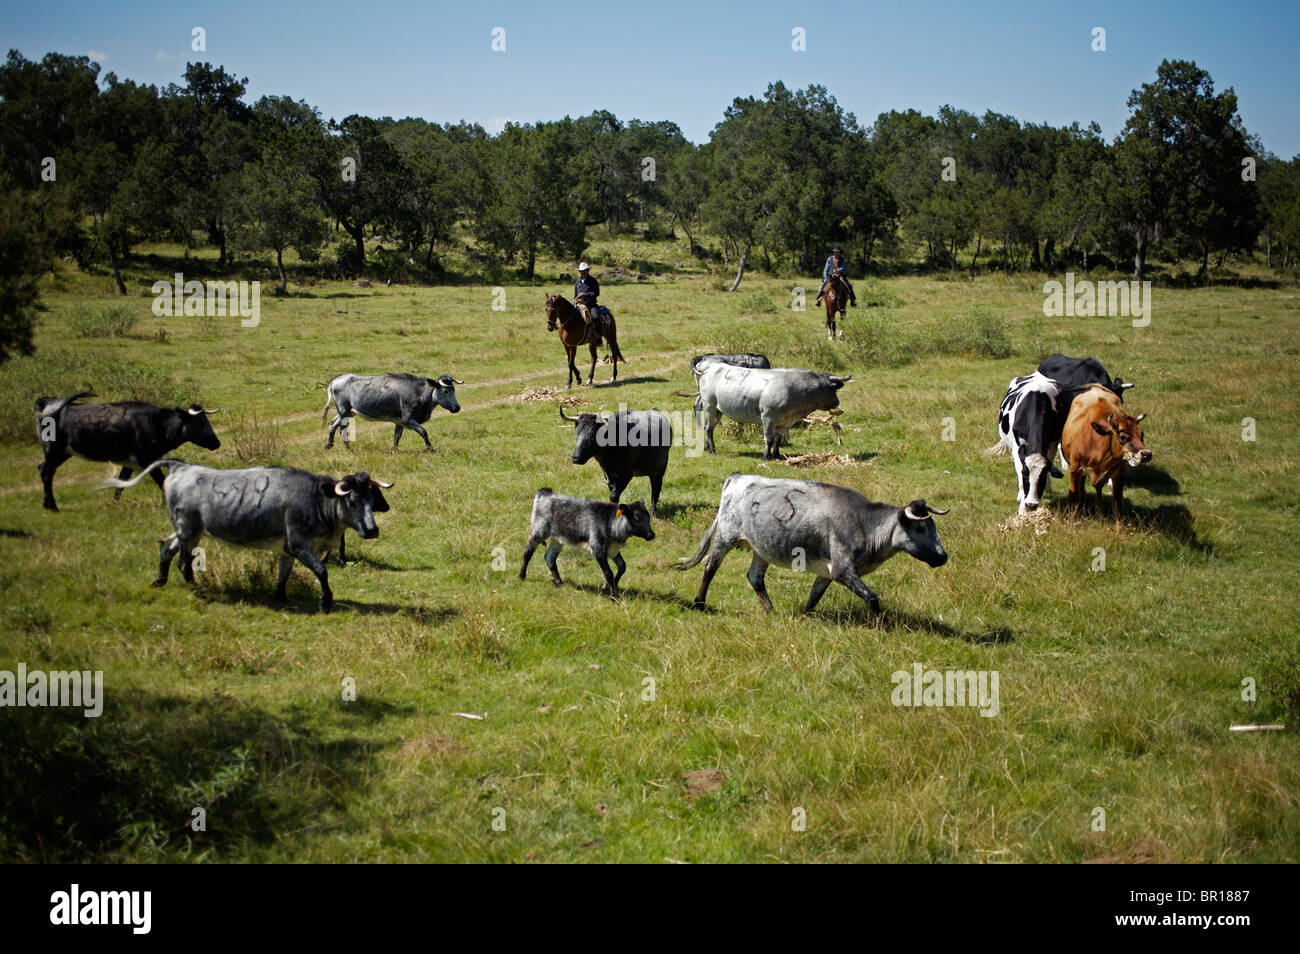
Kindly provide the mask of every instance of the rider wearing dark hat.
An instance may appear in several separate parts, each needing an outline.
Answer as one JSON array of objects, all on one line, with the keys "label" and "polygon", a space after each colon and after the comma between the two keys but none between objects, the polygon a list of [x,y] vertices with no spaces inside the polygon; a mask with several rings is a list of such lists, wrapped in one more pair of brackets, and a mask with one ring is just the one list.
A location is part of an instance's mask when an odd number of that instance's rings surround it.
[{"label": "rider wearing dark hat", "polygon": [[850,305],[856,308],[856,298],[854,289],[847,277],[847,265],[840,247],[834,246],[830,257],[826,260],[823,270],[822,282],[816,302],[820,303],[831,278],[838,275],[844,282],[849,292]]},{"label": "rider wearing dark hat", "polygon": [[583,261],[578,264],[579,277],[575,282],[575,302],[584,318],[589,329],[594,329],[598,344],[601,332],[600,324],[598,320],[597,301],[600,291],[599,282],[590,274],[588,262]]}]

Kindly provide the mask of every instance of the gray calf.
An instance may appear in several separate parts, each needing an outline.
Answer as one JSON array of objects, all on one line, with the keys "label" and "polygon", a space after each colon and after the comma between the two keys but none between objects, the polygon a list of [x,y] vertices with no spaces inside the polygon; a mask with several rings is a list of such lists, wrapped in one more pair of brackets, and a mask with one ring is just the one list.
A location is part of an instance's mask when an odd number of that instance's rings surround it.
[{"label": "gray calf", "polygon": [[708,588],[724,557],[737,544],[745,544],[754,552],[747,578],[767,612],[773,608],[765,588],[765,573],[770,563],[817,574],[804,613],[811,613],[831,582],[839,582],[865,601],[874,613],[881,611],[877,596],[862,580],[897,552],[905,552],[936,568],[949,559],[938,539],[931,514],[947,514],[918,499],[903,507],[873,502],[851,489],[822,483],[733,473],[724,481],[718,512],[694,556],[677,561],[677,569],[684,570],[696,565],[709,554],[694,607],[704,609]]},{"label": "gray calf", "polygon": [[829,410],[839,406],[838,390],[851,380],[851,376],[837,376],[801,369],[752,369],[712,363],[698,378],[699,403],[703,411],[706,434],[705,450],[715,453],[713,437],[714,428],[723,415],[741,423],[761,423],[764,436],[764,459],[777,458],[780,443],[787,438],[790,426],[817,410]]},{"label": "gray calf", "polygon": [[343,445],[350,448],[345,425],[347,417],[358,415],[367,419],[394,423],[394,449],[398,447],[403,428],[411,429],[424,438],[427,450],[432,448],[427,432],[421,425],[430,419],[435,406],[442,406],[452,413],[461,411],[455,395],[455,384],[465,383],[445,374],[435,380],[408,374],[388,373],[369,376],[342,374],[329,383],[321,424],[326,424],[331,403],[335,404],[337,414],[330,427],[326,448],[333,448],[335,432],[344,427]]},{"label": "gray calf", "polygon": [[[542,488],[536,493],[531,514],[530,533],[519,575],[520,580],[525,579],[528,565],[537,547],[544,541],[549,541],[544,557],[556,586],[562,583],[555,563],[563,547],[579,547],[590,552],[600,566],[606,582],[600,591],[617,599],[619,582],[627,567],[620,551],[630,537],[635,536],[648,540],[654,539],[650,515],[640,500],[630,504],[616,504],[555,494],[550,488]],[[611,557],[618,569],[617,575],[613,574],[609,565]]]},{"label": "gray calf", "polygon": [[193,582],[192,555],[204,532],[233,546],[281,552],[275,598],[285,600],[286,585],[295,557],[316,575],[322,587],[321,610],[328,612],[334,602],[322,557],[349,528],[365,539],[375,539],[379,533],[373,514],[390,510],[381,490],[393,484],[373,480],[364,471],[339,479],[288,467],[262,467],[233,470],[214,469],[168,458],[154,463],[130,481],[111,479],[102,486],[124,488],[132,486],[157,467],[169,466],[163,489],[167,511],[175,532],[160,543],[160,565],[154,586],[166,585],[171,561],[179,553],[179,567],[186,582]]}]

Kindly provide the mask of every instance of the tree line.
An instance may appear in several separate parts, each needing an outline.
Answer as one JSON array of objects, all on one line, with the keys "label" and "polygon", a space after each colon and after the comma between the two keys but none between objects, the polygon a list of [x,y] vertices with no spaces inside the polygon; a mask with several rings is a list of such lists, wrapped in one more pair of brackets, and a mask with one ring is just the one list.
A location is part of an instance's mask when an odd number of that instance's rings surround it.
[{"label": "tree line", "polygon": [[945,106],[934,116],[892,109],[864,127],[820,85],[797,91],[773,82],[761,97],[736,98],[703,145],[691,144],[673,121],[622,121],[609,112],[506,127],[494,136],[476,124],[354,116],[328,120],[309,103],[278,95],[247,102],[247,81],[208,63],[190,63],[181,83],[160,88],[106,75],[89,58],[50,53],[37,63],[12,50],[0,70],[0,314],[8,342],[27,350],[39,276],[57,255],[108,268],[124,295],[123,265],[140,242],[162,240],[214,247],[222,268],[234,251],[269,256],[286,287],[285,251],[343,274],[360,274],[376,264],[365,243],[377,241],[436,280],[454,243],[472,240],[471,253],[532,279],[540,253],[576,259],[584,253],[593,226],[655,238],[685,237],[692,254],[734,272],[733,290],[748,268],[816,271],[831,244],[841,244],[858,270],[922,256],[930,269],[1044,270],[1128,261],[1141,279],[1151,256],[1193,259],[1201,281],[1230,254],[1262,251],[1270,267],[1295,271],[1300,247],[1300,157],[1279,160],[1242,126],[1233,89],[1217,92],[1210,74],[1188,61],[1167,61],[1129,99],[1130,116],[1121,134],[1108,143],[1095,123],[1058,128],[988,111],[983,116]]}]

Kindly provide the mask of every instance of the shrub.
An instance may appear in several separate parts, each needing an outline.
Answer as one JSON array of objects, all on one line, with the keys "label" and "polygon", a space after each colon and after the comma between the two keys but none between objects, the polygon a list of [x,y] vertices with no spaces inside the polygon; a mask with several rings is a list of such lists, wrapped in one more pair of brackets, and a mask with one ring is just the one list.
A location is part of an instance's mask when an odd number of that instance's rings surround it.
[{"label": "shrub", "polygon": [[777,307],[768,292],[762,291],[754,291],[742,295],[737,302],[738,310],[743,313],[754,314],[773,314],[777,312]]},{"label": "shrub", "polygon": [[34,400],[42,396],[66,396],[78,391],[94,388],[96,401],[139,400],[163,406],[182,406],[201,401],[201,396],[192,381],[174,379],[162,371],[129,361],[102,359],[56,351],[41,351],[34,355],[12,358],[5,366],[5,374],[0,376],[0,442],[35,441]]},{"label": "shrub", "polygon": [[259,421],[255,411],[250,414],[242,414],[230,426],[230,440],[240,461],[248,465],[277,465],[281,463],[287,444],[278,422]]},{"label": "shrub", "polygon": [[130,306],[123,304],[116,304],[97,309],[87,306],[76,306],[70,314],[70,326],[74,335],[81,338],[113,338],[124,337],[136,323],[137,317]]}]

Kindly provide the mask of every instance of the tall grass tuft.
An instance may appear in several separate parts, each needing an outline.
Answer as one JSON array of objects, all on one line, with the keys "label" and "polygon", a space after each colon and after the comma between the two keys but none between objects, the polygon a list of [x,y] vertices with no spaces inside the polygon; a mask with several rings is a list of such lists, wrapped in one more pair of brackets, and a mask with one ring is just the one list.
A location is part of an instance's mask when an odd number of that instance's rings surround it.
[{"label": "tall grass tuft", "polygon": [[87,305],[80,305],[72,309],[69,319],[69,324],[74,335],[81,338],[118,338],[126,336],[139,319],[130,306],[123,304],[115,304],[105,307],[97,308]]}]

